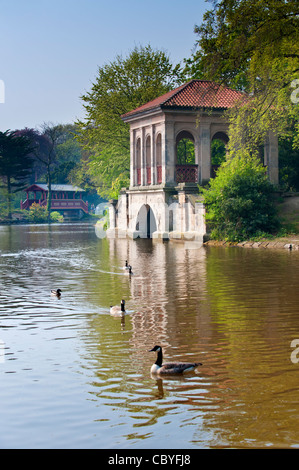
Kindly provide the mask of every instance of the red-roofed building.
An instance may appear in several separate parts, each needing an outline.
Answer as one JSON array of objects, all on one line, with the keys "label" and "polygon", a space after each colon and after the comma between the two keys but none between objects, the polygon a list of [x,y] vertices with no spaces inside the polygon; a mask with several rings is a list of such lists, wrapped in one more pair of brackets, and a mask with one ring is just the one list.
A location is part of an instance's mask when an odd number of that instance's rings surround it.
[{"label": "red-roofed building", "polygon": [[184,110],[205,109],[223,110],[234,107],[239,102],[243,101],[248,98],[245,94],[216,83],[211,81],[196,80],[192,80],[187,83],[129,112],[122,116],[123,120],[130,121],[131,117],[150,112],[151,114],[155,109],[172,110],[186,109]]},{"label": "red-roofed building", "polygon": [[[225,110],[240,105],[249,99],[248,95],[210,81],[200,80],[192,80],[185,84],[121,116],[123,121],[130,124],[130,188],[121,195],[117,206],[113,212],[110,226],[124,233],[130,233],[134,236],[144,236],[168,238],[170,233],[175,231],[173,217],[178,208],[181,210],[182,204],[189,204],[179,216],[183,224],[180,228],[181,233],[190,232],[204,234],[205,228],[203,215],[204,207],[191,207],[192,195],[198,194],[198,184],[206,184],[213,175],[213,169],[211,159],[211,144],[214,139],[221,139],[226,145],[229,139],[228,132],[228,123],[224,114]],[[277,138],[270,132],[264,151],[264,163],[270,179],[273,183],[278,183],[278,149]],[[183,161],[179,150],[181,143],[187,141],[193,145],[192,159]],[[171,212],[156,208],[161,202],[168,207],[176,203],[175,211]]]}]

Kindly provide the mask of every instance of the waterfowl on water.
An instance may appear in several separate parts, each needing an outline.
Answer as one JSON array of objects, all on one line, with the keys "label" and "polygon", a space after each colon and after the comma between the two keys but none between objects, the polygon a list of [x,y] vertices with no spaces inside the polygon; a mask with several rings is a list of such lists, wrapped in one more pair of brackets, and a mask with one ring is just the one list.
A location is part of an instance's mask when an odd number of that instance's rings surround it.
[{"label": "waterfowl on water", "polygon": [[203,364],[199,363],[190,363],[178,362],[164,363],[163,365],[163,361],[162,346],[157,345],[149,351],[152,352],[157,352],[157,358],[156,362],[152,365],[151,369],[151,373],[154,374],[164,375],[171,374],[179,374],[190,371],[194,370],[198,366]]},{"label": "waterfowl on water", "polygon": [[129,269],[129,265],[127,260],[126,259],[125,266],[124,265],[123,269],[128,270]]},{"label": "waterfowl on water", "polygon": [[126,274],[132,275],[133,274],[132,270],[132,266],[130,265],[129,264],[127,271],[126,269]]},{"label": "waterfowl on water", "polygon": [[62,296],[61,295],[61,291],[62,293],[61,289],[56,289],[58,290],[51,290],[51,295],[58,297]]},{"label": "waterfowl on water", "polygon": [[125,300],[121,300],[121,302],[120,306],[110,306],[110,314],[114,316],[121,316],[125,315],[126,311],[125,310]]}]

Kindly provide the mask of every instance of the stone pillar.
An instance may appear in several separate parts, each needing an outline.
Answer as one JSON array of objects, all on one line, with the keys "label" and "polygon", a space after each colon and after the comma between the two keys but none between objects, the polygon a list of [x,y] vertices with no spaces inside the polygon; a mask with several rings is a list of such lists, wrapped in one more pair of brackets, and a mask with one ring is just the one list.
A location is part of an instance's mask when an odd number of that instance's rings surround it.
[{"label": "stone pillar", "polygon": [[163,130],[161,134],[161,156],[162,176],[162,184],[165,184],[167,179],[166,174],[166,165],[167,155],[166,157],[167,150],[166,131],[166,126],[164,123],[164,127]]},{"label": "stone pillar", "polygon": [[279,163],[278,140],[277,136],[272,132],[274,131],[269,131],[268,137],[266,143],[264,147],[264,163],[267,167],[267,171],[270,182],[278,186],[279,180]]},{"label": "stone pillar", "polygon": [[196,182],[200,183],[201,181],[201,170],[200,151],[200,139],[198,135],[197,136],[196,134],[194,143],[195,159],[195,164],[198,165],[198,181]]},{"label": "stone pillar", "polygon": [[155,136],[155,127],[156,126],[152,125],[151,130],[151,183],[152,185],[156,184],[156,155]]},{"label": "stone pillar", "polygon": [[111,229],[115,229],[116,227],[116,208],[117,200],[112,199],[114,200],[109,200],[109,228]]},{"label": "stone pillar", "polygon": [[166,136],[165,141],[166,141],[165,156],[165,162],[162,161],[162,172],[165,165],[165,181],[162,182],[168,183],[175,184],[175,144],[174,127],[174,123],[171,121],[166,123],[165,128],[165,132]]},{"label": "stone pillar", "polygon": [[130,186],[134,186],[136,183],[137,185],[136,163],[135,146],[135,131],[130,130]]},{"label": "stone pillar", "polygon": [[211,174],[211,142],[210,127],[210,123],[200,123],[200,147],[201,173],[201,177],[200,184],[205,184],[210,180]]},{"label": "stone pillar", "polygon": [[141,186],[145,186],[146,182],[146,163],[145,158],[146,160],[145,151],[145,130],[143,127],[141,130],[141,146],[140,150],[141,154]]}]

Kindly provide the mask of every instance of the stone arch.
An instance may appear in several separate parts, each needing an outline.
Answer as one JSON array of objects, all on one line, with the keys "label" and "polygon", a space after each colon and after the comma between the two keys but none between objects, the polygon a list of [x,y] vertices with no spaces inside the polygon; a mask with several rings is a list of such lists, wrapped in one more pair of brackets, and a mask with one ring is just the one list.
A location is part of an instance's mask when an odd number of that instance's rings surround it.
[{"label": "stone arch", "polygon": [[135,229],[138,234],[138,238],[152,238],[153,232],[157,231],[157,225],[155,216],[151,206],[147,204],[143,204],[140,208],[137,215],[136,220],[136,225]]},{"label": "stone arch", "polygon": [[185,182],[190,183],[198,183],[198,166],[196,163],[196,157],[195,138],[192,132],[185,129],[178,132],[176,137],[175,146],[175,179],[176,183],[181,183]]},{"label": "stone arch", "polygon": [[212,140],[212,141],[216,139],[219,140],[223,141],[226,144],[226,146],[229,141],[229,138],[226,132],[220,131],[218,131],[213,135]]},{"label": "stone arch", "polygon": [[[181,130],[176,137],[176,149],[175,156],[177,164],[195,164],[195,140],[193,134],[189,131],[185,130]],[[181,149],[180,147],[181,144]]]},{"label": "stone arch", "polygon": [[225,160],[226,148],[229,141],[229,138],[226,132],[220,131],[216,131],[211,140],[211,178],[215,177],[218,169],[221,164]]}]

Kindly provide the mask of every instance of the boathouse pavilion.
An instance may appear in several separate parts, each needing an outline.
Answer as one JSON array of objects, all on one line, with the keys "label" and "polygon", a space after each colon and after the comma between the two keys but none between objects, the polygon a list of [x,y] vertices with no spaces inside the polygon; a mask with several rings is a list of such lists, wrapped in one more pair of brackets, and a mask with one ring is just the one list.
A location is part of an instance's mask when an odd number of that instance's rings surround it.
[{"label": "boathouse pavilion", "polygon": [[[61,212],[66,218],[82,218],[84,214],[88,214],[88,202],[83,201],[83,196],[84,190],[78,187],[67,184],[52,184],[51,187],[52,196],[51,203],[51,210]],[[48,191],[48,185],[41,183],[35,183],[24,190],[28,194],[25,200],[21,202],[21,210],[30,209],[31,204],[36,203],[44,207],[47,205]]]},{"label": "boathouse pavilion", "polygon": [[[122,191],[117,201],[110,201],[110,228],[107,233],[107,237],[122,237],[129,236],[135,238],[151,237],[152,238],[202,240],[205,235],[206,229],[204,218],[205,209],[199,195],[198,186],[207,183],[213,175],[211,159],[211,144],[214,139],[219,139],[226,144],[229,140],[228,129],[228,122],[223,112],[244,100],[245,94],[210,81],[192,80],[187,83],[123,115],[122,120],[130,125],[130,187]],[[273,132],[269,132],[263,153],[263,162],[271,182],[278,183],[278,141]],[[178,162],[178,145],[183,138],[193,142],[195,158],[192,164]]]}]

